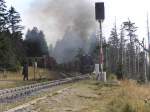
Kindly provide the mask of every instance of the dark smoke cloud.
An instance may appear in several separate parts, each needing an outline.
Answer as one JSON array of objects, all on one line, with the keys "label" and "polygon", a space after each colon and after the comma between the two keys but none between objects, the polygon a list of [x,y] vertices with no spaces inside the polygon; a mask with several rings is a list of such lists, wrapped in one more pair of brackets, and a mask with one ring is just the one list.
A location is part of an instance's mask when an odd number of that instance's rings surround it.
[{"label": "dark smoke cloud", "polygon": [[[32,16],[32,20],[30,21],[37,21],[39,25],[39,26],[44,27],[44,29],[45,31],[47,27],[47,29],[46,33],[50,32],[56,33],[58,34],[62,34],[59,36],[62,36],[68,27],[68,26],[72,26],[72,28],[77,32],[81,34],[79,35],[83,38],[87,37],[95,25],[94,14],[94,8],[92,4],[87,0],[35,0],[35,1],[32,5],[29,11],[31,12],[30,18],[30,20]],[[50,34],[48,35],[47,36],[46,34],[47,38],[52,38]],[[57,38],[59,37],[54,37]]]},{"label": "dark smoke cloud", "polygon": [[[94,5],[92,4],[87,0],[35,0],[35,3],[31,4],[33,5],[30,10],[33,18],[35,18],[35,21],[38,21],[39,25],[39,26],[43,27],[46,34],[46,37],[48,41],[54,39],[54,40],[60,38],[65,38],[66,32],[67,34],[67,38],[79,38],[77,39],[68,39],[68,42],[65,42],[66,44],[68,43],[68,45],[62,45],[61,48],[58,48],[60,52],[62,47],[64,49],[70,45],[69,43],[73,43],[73,40],[80,40],[84,42],[80,42],[74,43],[77,45],[73,45],[73,48],[78,48],[78,46],[84,46],[85,48],[84,41],[85,43],[87,39],[95,29],[94,10]],[[71,36],[73,35],[78,35],[76,36]],[[57,55],[56,52],[55,55]],[[82,44],[84,45],[79,45]]]}]

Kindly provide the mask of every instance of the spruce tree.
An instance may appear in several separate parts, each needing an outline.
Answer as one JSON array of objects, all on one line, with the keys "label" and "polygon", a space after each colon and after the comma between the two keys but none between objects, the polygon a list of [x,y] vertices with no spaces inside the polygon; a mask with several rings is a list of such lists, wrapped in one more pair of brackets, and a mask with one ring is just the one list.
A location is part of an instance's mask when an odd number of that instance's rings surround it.
[{"label": "spruce tree", "polygon": [[6,30],[7,28],[6,29],[7,25],[7,11],[6,2],[4,0],[0,0],[0,32],[2,32]]},{"label": "spruce tree", "polygon": [[12,34],[22,32],[20,31],[24,28],[22,27],[24,26],[20,25],[21,19],[20,14],[16,11],[14,7],[11,7],[8,12],[8,24],[9,22],[8,27],[9,29]]},{"label": "spruce tree", "polygon": [[17,58],[20,63],[22,62],[25,55],[25,49],[23,43],[22,35],[22,31],[23,27],[20,22],[21,22],[21,18],[19,13],[16,11],[14,7],[10,7],[10,9],[8,11],[8,21],[7,25],[10,33],[10,37],[12,42],[13,47],[13,51],[15,54]]},{"label": "spruce tree", "polygon": [[41,32],[40,30],[39,35],[39,41],[40,45],[41,53],[47,55],[48,53],[48,46],[46,41],[45,36],[42,30]]},{"label": "spruce tree", "polygon": [[124,23],[124,27],[127,33],[127,36],[129,40],[127,48],[128,52],[128,63],[129,73],[129,77],[136,77],[133,75],[136,75],[136,64],[135,66],[136,62],[136,58],[135,55],[136,57],[135,52],[136,52],[135,49],[135,40],[137,36],[136,34],[137,28],[135,25],[135,23],[133,23],[129,20],[125,22]]},{"label": "spruce tree", "polygon": [[28,30],[26,36],[25,41],[27,49],[26,50],[28,56],[31,57],[40,57],[44,55],[48,55],[48,47],[45,39],[45,35],[44,35],[43,31],[39,31],[35,26],[32,30]]},{"label": "spruce tree", "polygon": [[116,73],[117,69],[117,65],[119,61],[119,42],[117,30],[116,26],[115,24],[114,29],[113,27],[108,41],[109,47],[109,58],[108,58],[110,63],[109,65],[109,69],[110,67],[112,71],[114,73]]}]

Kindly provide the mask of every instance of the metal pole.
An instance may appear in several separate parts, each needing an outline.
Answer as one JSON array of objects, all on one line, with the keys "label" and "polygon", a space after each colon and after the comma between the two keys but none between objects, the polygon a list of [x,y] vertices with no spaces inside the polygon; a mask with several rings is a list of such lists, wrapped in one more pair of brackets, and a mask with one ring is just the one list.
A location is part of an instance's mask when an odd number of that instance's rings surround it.
[{"label": "metal pole", "polygon": [[103,21],[99,20],[100,26],[100,62],[101,72],[101,76],[103,72],[103,52],[102,39],[102,22]]}]

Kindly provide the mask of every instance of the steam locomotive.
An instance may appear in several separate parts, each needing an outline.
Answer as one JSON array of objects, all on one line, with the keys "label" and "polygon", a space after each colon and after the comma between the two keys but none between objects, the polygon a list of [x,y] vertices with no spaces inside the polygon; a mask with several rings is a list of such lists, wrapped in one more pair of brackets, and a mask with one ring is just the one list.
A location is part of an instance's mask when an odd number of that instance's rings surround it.
[{"label": "steam locomotive", "polygon": [[92,57],[89,55],[84,55],[80,57],[80,73],[84,74],[88,73],[92,73],[94,70],[94,63]]}]

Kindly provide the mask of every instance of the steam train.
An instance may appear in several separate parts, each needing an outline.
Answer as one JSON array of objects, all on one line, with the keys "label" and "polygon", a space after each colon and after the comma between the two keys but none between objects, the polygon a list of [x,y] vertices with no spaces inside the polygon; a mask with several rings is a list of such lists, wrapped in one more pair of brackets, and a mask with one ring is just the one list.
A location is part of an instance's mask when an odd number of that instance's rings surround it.
[{"label": "steam train", "polygon": [[80,57],[80,73],[84,74],[88,73],[92,73],[94,70],[94,63],[92,57],[89,55],[84,55]]}]

